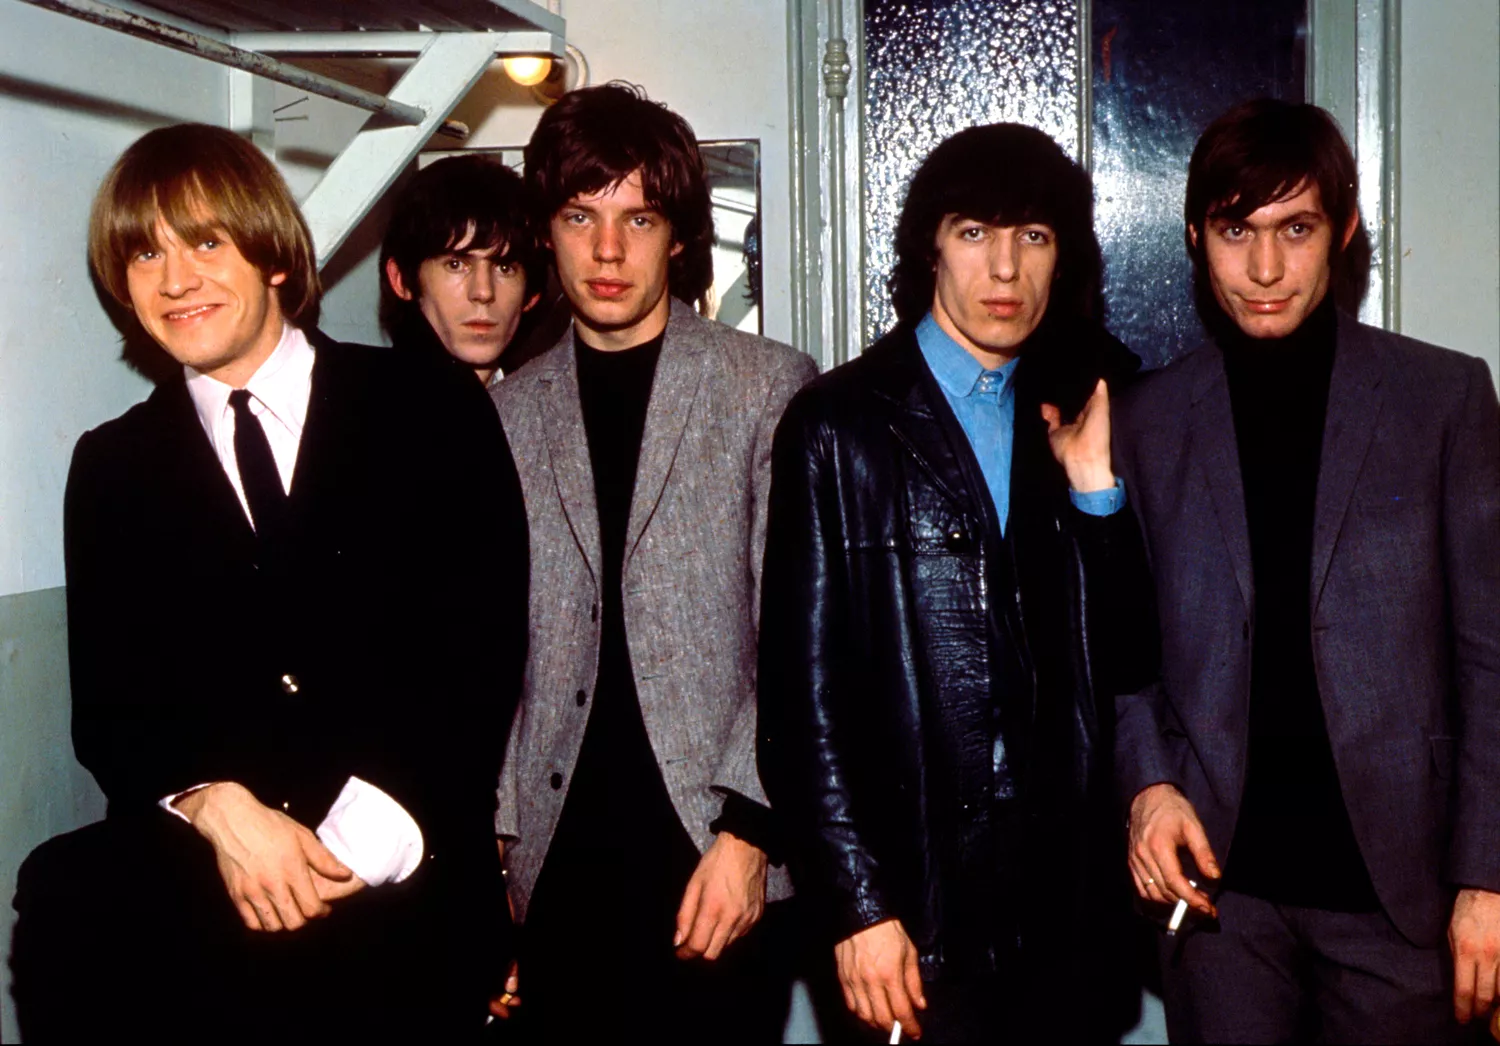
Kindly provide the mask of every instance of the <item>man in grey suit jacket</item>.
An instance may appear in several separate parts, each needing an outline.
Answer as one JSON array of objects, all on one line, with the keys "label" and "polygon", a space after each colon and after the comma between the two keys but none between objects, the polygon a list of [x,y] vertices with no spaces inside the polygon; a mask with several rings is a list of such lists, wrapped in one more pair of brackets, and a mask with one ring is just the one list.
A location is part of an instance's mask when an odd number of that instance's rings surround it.
[{"label": "man in grey suit jacket", "polygon": [[1358,228],[1354,159],[1329,116],[1314,106],[1265,101],[1246,104],[1222,116],[1203,134],[1191,160],[1185,212],[1200,305],[1214,342],[1147,379],[1117,404],[1117,460],[1143,525],[1158,591],[1164,657],[1159,685],[1119,701],[1118,762],[1130,808],[1131,872],[1144,899],[1196,909],[1183,937],[1163,944],[1165,1000],[1172,1041],[1447,1041],[1495,999],[1500,930],[1500,426],[1492,380],[1482,361],[1364,326],[1336,309],[1331,289],[1346,272],[1346,249]]},{"label": "man in grey suit jacket", "polygon": [[500,385],[494,396],[516,454],[532,530],[531,644],[525,687],[506,753],[497,824],[516,917],[525,924],[520,976],[493,1008],[506,1016],[524,984],[525,1016],[541,1041],[570,1041],[618,1032],[620,1020],[649,1006],[652,1030],[667,1038],[702,1034],[712,1020],[716,1037],[770,1040],[780,1034],[788,983],[768,983],[756,935],[724,951],[757,923],[766,900],[790,893],[783,871],[766,874],[773,833],[754,758],[757,631],[772,436],[786,402],[817,370],[805,354],[700,318],[691,306],[711,287],[711,211],[703,169],[691,131],[681,118],[621,85],[570,92],[544,115],[526,151],[527,175],[543,236],[573,311],[573,332]]}]

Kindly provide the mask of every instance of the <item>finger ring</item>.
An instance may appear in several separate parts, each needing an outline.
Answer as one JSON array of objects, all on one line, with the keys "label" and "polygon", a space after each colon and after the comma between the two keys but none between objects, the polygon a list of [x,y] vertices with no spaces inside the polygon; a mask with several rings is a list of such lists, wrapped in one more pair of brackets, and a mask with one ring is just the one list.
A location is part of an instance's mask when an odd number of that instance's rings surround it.
[{"label": "finger ring", "polygon": [[1155,885],[1156,880],[1155,882],[1154,878],[1148,877],[1145,880],[1146,884],[1151,885]]},{"label": "finger ring", "polygon": [[499,1003],[503,1005],[509,1004],[515,997],[511,992],[504,992],[499,998]]}]

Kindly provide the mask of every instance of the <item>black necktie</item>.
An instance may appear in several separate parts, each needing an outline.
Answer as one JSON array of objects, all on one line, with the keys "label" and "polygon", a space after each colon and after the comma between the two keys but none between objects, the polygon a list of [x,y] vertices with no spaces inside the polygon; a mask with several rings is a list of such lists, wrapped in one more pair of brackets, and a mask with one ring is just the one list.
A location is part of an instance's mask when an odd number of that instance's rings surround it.
[{"label": "black necktie", "polygon": [[234,443],[238,469],[254,525],[260,537],[266,538],[280,529],[286,514],[287,497],[269,443],[262,427],[249,408],[251,394],[243,388],[231,392],[229,401],[235,417]]}]

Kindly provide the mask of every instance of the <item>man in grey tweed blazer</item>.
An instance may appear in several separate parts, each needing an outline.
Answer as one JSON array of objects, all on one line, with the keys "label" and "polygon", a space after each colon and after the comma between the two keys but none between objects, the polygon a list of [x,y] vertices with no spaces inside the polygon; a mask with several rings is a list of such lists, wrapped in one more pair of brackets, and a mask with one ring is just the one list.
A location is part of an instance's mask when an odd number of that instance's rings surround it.
[{"label": "man in grey tweed blazer", "polygon": [[768,986],[756,935],[725,951],[756,924],[766,900],[790,893],[783,870],[766,871],[771,822],[755,764],[757,627],[772,436],[786,402],[817,370],[808,356],[699,317],[690,305],[711,286],[711,212],[696,144],[682,119],[619,85],[573,91],[545,114],[526,152],[528,183],[574,317],[574,331],[496,388],[494,396],[521,473],[531,535],[530,651],[522,700],[511,732],[500,785],[497,824],[515,916],[525,927],[519,974],[493,1009],[508,1016],[520,993],[539,1041],[604,1034],[649,997],[655,1030],[666,1037],[729,1021],[730,1038],[778,1036],[787,986]]}]

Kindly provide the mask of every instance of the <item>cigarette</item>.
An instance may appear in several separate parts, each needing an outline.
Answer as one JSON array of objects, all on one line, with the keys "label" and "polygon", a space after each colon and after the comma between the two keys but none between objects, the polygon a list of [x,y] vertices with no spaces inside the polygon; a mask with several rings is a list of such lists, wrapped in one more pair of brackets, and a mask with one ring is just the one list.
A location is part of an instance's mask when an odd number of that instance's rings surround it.
[{"label": "cigarette", "polygon": [[[1180,928],[1188,909],[1188,903],[1186,899],[1180,897],[1175,906],[1167,926],[1166,935],[1170,937],[1175,936]],[[1189,880],[1189,885],[1195,889],[1198,887],[1196,882]]]},{"label": "cigarette", "polygon": [[899,1020],[894,1020],[893,1027],[888,1042],[891,1044],[896,1044],[900,1042],[901,1038],[901,1024]]}]

